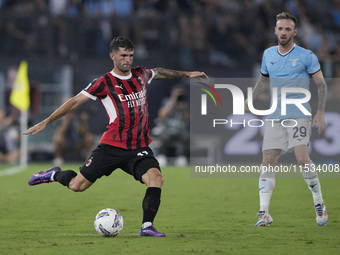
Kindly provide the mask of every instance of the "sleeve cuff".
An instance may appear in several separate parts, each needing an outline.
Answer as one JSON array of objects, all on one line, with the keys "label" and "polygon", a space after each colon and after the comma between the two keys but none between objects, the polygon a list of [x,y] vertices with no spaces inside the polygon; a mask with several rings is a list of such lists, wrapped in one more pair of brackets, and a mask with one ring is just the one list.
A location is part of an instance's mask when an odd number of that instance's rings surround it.
[{"label": "sleeve cuff", "polygon": [[94,96],[84,90],[82,90],[81,93],[86,96],[93,100],[96,100],[98,98]]},{"label": "sleeve cuff", "polygon": [[153,69],[150,69],[152,73],[152,76],[148,82],[149,85],[153,79],[155,75],[155,71],[154,73]]}]

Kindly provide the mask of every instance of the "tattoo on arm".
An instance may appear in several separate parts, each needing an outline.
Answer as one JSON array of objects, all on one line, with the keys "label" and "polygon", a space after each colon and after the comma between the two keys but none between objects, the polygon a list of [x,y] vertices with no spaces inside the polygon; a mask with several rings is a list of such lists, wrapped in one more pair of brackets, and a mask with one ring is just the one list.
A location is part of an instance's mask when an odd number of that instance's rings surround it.
[{"label": "tattoo on arm", "polygon": [[318,110],[323,111],[325,110],[326,100],[327,102],[327,86],[325,82],[326,81],[324,81],[317,84],[318,90]]},{"label": "tattoo on arm", "polygon": [[268,90],[269,90],[270,86],[269,78],[267,77],[261,76],[258,81],[253,91],[253,96],[254,100],[256,98],[262,93]]},{"label": "tattoo on arm", "polygon": [[163,79],[171,79],[175,78],[188,77],[187,72],[175,70],[173,70],[162,68],[155,68],[153,69],[155,73],[154,79],[158,80]]}]

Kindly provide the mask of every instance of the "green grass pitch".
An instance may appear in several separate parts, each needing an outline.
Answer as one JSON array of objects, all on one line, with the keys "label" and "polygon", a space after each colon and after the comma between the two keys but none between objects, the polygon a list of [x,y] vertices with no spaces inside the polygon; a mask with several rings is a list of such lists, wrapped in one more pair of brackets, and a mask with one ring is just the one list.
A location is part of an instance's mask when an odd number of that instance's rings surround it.
[{"label": "green grass pitch", "polygon": [[[57,183],[44,184],[32,187],[27,184],[27,180],[34,172],[49,168],[47,164],[32,164],[24,171],[13,175],[0,177],[0,254],[160,254],[336,254],[340,254],[340,226],[339,179],[321,179],[322,188],[330,219],[325,227],[316,226],[311,194],[303,179],[289,179],[277,178],[270,211],[274,221],[270,227],[254,227],[258,205],[258,178],[230,179],[202,179],[190,178],[190,168],[167,167],[163,169],[164,181],[161,206],[155,221],[156,228],[167,234],[167,238],[138,237],[142,215],[141,203],[145,192],[145,187],[130,176],[119,170],[115,171],[111,176],[101,178],[89,189],[82,193],[75,193]],[[99,210],[109,207],[120,211],[124,219],[124,229],[117,237],[107,238],[99,236],[95,231],[92,221]],[[65,165],[62,169],[78,169],[79,165]]]}]

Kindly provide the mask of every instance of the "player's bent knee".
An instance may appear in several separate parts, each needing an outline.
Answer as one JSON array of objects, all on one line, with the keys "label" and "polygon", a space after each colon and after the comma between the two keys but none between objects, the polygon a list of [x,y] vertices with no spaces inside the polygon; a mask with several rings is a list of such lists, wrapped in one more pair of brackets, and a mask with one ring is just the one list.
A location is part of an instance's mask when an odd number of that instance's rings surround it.
[{"label": "player's bent knee", "polygon": [[78,192],[82,192],[84,191],[92,185],[93,183],[89,181],[80,173],[75,178],[71,180],[68,187],[73,191]]},{"label": "player's bent knee", "polygon": [[164,179],[161,173],[158,169],[154,168],[150,168],[142,177],[142,181],[149,187],[162,187],[163,183],[164,183]]},{"label": "player's bent knee", "polygon": [[262,165],[265,166],[275,166],[280,156],[280,150],[265,150],[267,151],[263,151],[263,156]]},{"label": "player's bent knee", "polygon": [[164,182],[164,177],[162,175],[158,175],[160,176],[157,176],[157,178],[156,182],[161,186],[162,186]]},{"label": "player's bent knee", "polygon": [[277,160],[271,159],[267,159],[262,161],[262,166],[268,166],[266,167],[271,166],[275,166],[277,162]]},{"label": "player's bent knee", "polygon": [[160,171],[159,173],[151,175],[150,178],[150,183],[154,186],[160,187],[162,186],[164,182],[164,178],[161,174]]},{"label": "player's bent knee", "polygon": [[69,186],[69,187],[72,191],[77,192],[82,192],[86,190],[87,188],[86,186],[72,185]]},{"label": "player's bent knee", "polygon": [[298,164],[302,166],[309,165],[310,163],[310,158],[308,157],[298,157],[296,158],[298,163]]}]

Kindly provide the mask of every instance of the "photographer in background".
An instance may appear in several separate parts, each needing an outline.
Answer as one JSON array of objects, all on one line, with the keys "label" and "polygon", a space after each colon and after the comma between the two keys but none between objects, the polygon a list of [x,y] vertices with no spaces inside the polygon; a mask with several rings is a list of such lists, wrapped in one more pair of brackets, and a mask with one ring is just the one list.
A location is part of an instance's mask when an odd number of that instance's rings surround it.
[{"label": "photographer in background", "polygon": [[19,133],[19,129],[16,124],[14,119],[10,116],[6,116],[6,112],[2,109],[0,109],[0,162],[4,162],[10,164],[12,164],[19,160],[20,156],[19,144],[20,140]]},{"label": "photographer in background", "polygon": [[157,126],[154,128],[153,133],[158,139],[160,143],[158,150],[159,155],[158,159],[161,165],[168,165],[168,158],[174,158],[174,165],[183,166],[187,165],[189,156],[189,128],[190,114],[185,91],[180,83],[172,87],[170,98],[165,99],[161,108],[158,113]]},{"label": "photographer in background", "polygon": [[89,156],[93,145],[94,140],[94,136],[89,130],[88,124],[89,114],[85,110],[81,110],[78,115],[72,112],[63,118],[58,128],[54,138],[55,149],[55,153],[54,164],[58,165],[64,163],[64,155],[68,154],[70,160],[70,155],[73,155],[73,157],[77,158],[77,154],[84,160]]}]

